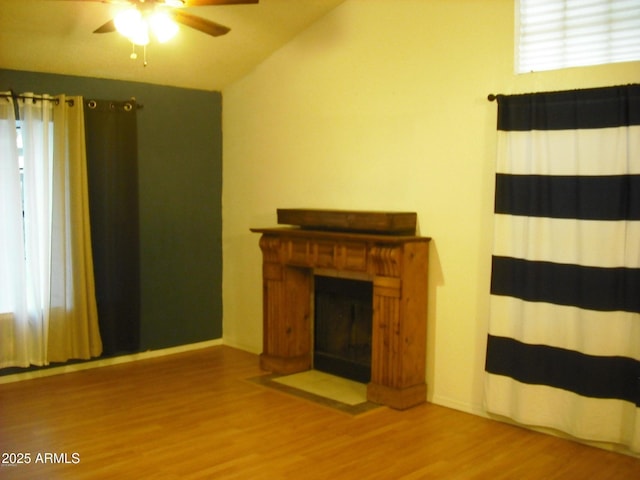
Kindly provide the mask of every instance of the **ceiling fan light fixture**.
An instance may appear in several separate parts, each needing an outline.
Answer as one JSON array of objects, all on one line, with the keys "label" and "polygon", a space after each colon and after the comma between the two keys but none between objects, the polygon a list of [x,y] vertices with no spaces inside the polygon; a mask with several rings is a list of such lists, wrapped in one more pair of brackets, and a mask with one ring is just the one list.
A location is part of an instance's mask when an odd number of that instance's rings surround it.
[{"label": "ceiling fan light fixture", "polygon": [[148,26],[141,13],[137,8],[131,8],[122,11],[117,14],[114,19],[114,23],[117,31],[127,38],[133,43],[137,45],[145,45],[149,43]]},{"label": "ceiling fan light fixture", "polygon": [[164,43],[174,37],[178,31],[179,28],[176,22],[165,12],[154,12],[149,18],[149,25],[155,36],[160,43]]},{"label": "ceiling fan light fixture", "polygon": [[121,34],[129,38],[135,35],[136,31],[140,29],[143,22],[141,13],[137,8],[131,7],[133,8],[128,8],[117,13],[114,19],[114,23],[117,31]]},{"label": "ceiling fan light fixture", "polygon": [[149,38],[148,27],[145,22],[141,22],[139,29],[135,31],[133,35],[128,37],[132,43],[137,45],[144,46],[148,44],[150,40]]}]

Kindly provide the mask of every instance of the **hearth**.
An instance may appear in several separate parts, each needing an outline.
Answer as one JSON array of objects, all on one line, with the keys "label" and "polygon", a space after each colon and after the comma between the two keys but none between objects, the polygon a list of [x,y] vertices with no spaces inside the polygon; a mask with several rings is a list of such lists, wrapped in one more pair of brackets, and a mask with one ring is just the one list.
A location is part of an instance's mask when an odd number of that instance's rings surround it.
[{"label": "hearth", "polygon": [[[367,400],[402,410],[426,401],[425,369],[426,351],[428,237],[414,236],[416,215],[411,213],[302,210],[278,210],[279,223],[295,223],[298,227],[260,228],[251,230],[262,235],[259,241],[263,256],[263,351],[260,357],[261,368],[279,374],[288,374],[309,370],[317,360],[314,355],[313,309],[318,307],[314,302],[314,285],[319,277],[361,281],[371,286],[371,307],[370,378],[367,388]],[[334,307],[339,311],[344,309],[347,317],[355,315],[360,303],[349,301],[345,307]],[[363,326],[357,326],[353,338],[363,338]],[[356,340],[350,350],[364,350],[360,340]],[[327,341],[328,348],[340,350],[334,343]]]}]

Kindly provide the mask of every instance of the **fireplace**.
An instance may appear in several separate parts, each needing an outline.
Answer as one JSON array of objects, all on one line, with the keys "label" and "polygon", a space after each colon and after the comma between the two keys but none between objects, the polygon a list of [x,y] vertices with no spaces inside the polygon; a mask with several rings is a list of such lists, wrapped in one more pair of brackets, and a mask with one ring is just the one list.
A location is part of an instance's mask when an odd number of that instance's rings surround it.
[{"label": "fireplace", "polygon": [[[334,322],[322,328],[329,329],[330,338],[320,339],[324,357],[356,358],[355,364],[359,365],[370,347],[367,392],[368,400],[402,410],[426,401],[425,370],[426,366],[427,275],[429,238],[415,236],[415,214],[402,213],[304,210],[287,210],[285,216],[279,209],[278,221],[296,227],[256,228],[251,231],[262,234],[260,242],[263,258],[263,351],[260,357],[261,368],[280,374],[290,374],[307,370],[326,360],[315,355],[315,339],[327,332],[314,332],[314,310],[327,308],[316,301],[315,284],[321,284],[320,298],[345,289],[345,285],[356,285],[356,291],[370,289],[370,296],[357,294],[355,298],[339,299],[336,306],[328,307],[334,315],[347,317],[346,325],[339,326]],[[367,327],[356,321],[365,314],[367,309],[371,312],[371,340],[366,347]],[[350,339],[351,345],[344,348],[344,340],[337,339],[330,329],[339,330]],[[326,286],[336,280],[339,287]]]},{"label": "fireplace", "polygon": [[371,355],[373,284],[369,281],[357,280],[316,275],[314,279],[313,340],[313,368],[319,370],[363,383],[369,383],[371,375]]}]

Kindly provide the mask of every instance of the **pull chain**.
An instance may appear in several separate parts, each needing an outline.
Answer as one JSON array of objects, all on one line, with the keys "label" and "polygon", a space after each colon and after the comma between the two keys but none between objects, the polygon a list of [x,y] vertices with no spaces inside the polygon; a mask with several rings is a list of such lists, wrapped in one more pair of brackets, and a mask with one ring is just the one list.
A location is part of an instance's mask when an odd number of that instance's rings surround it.
[{"label": "pull chain", "polygon": [[[145,44],[143,47],[143,65],[145,68],[148,64],[147,59],[147,49]],[[138,56],[135,50],[135,43],[132,43],[132,52],[130,55],[130,59],[135,60],[139,57]]]}]

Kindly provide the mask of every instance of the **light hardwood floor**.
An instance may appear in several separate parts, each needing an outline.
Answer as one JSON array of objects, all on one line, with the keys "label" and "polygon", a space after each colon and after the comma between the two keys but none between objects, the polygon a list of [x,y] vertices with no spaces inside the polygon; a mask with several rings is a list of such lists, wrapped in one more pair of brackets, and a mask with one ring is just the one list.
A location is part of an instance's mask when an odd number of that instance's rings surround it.
[{"label": "light hardwood floor", "polygon": [[[0,452],[30,453],[31,464],[0,468],[1,479],[295,479],[551,479],[640,479],[640,460],[430,404],[401,412],[382,407],[356,417],[246,381],[261,373],[256,355],[219,345],[192,352],[15,383],[0,385]],[[67,464],[41,463],[46,453],[67,454]]]}]

